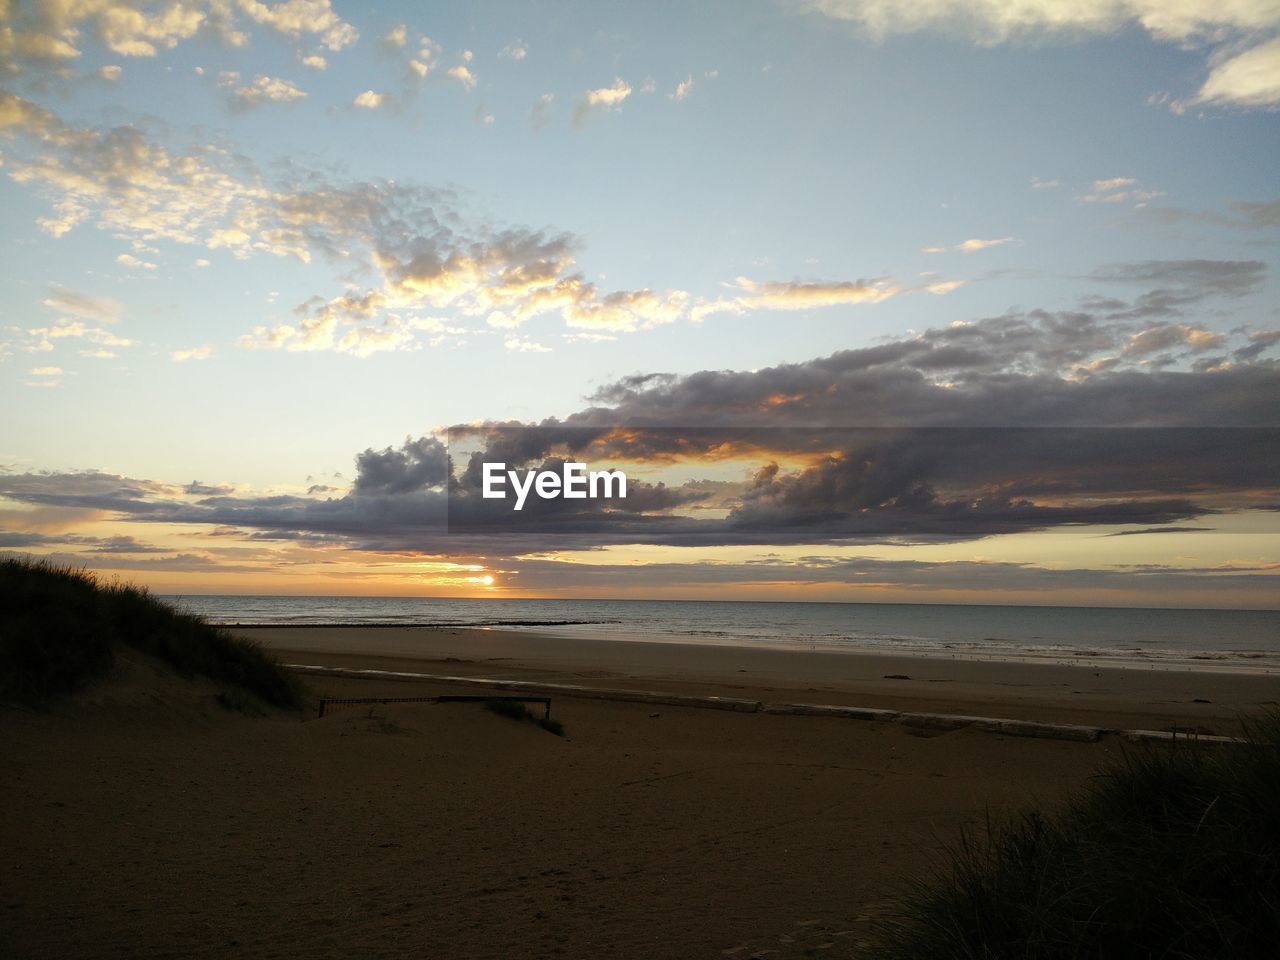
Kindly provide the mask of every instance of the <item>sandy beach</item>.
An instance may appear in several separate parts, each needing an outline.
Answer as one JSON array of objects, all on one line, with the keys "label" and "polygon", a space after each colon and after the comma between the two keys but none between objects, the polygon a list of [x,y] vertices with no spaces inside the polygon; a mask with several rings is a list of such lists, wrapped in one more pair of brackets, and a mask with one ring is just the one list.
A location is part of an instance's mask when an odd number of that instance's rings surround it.
[{"label": "sandy beach", "polygon": [[1121,728],[1183,729],[1204,733],[1232,734],[1239,715],[1280,701],[1280,676],[1244,669],[1233,674],[1210,662],[1197,669],[1140,664],[1057,663],[1032,660],[1002,660],[689,643],[600,640],[504,629],[383,627],[237,628],[290,663],[566,683],[757,699],[853,705],[884,709],[926,711]]},{"label": "sandy beach", "polygon": [[[975,730],[929,731],[894,724],[553,697],[553,716],[565,725],[565,738],[466,703],[359,706],[315,714],[250,716],[221,709],[210,685],[180,680],[136,656],[112,681],[43,711],[7,710],[1,717],[10,775],[1,784],[2,838],[10,860],[0,879],[0,944],[14,957],[421,957],[747,957],[856,956],[871,920],[889,910],[910,879],[928,871],[961,829],[1035,805],[1052,808],[1124,747],[1116,737],[1090,744],[1010,737]],[[1276,696],[1275,678],[1082,668],[575,640],[498,631],[308,629],[245,631],[289,661],[470,676],[509,677],[827,703],[889,704],[1021,718],[1228,729],[1235,713]],[[446,682],[308,677],[317,694],[332,697],[429,696],[460,691]]]}]

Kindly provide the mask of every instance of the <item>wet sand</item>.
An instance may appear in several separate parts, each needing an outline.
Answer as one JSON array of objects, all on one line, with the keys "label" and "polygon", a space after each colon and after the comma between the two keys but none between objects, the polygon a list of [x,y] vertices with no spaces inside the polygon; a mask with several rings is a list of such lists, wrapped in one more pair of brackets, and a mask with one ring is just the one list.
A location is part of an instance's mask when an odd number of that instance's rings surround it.
[{"label": "wet sand", "polygon": [[1210,662],[1201,669],[1158,669],[1149,664],[1106,665],[815,650],[590,639],[499,629],[366,627],[241,628],[236,631],[265,645],[287,662],[506,679],[539,680],[695,694],[852,705],[899,710],[917,710],[1121,728],[1176,729],[1229,735],[1238,731],[1237,718],[1280,700],[1280,676],[1249,670],[1233,674]]}]

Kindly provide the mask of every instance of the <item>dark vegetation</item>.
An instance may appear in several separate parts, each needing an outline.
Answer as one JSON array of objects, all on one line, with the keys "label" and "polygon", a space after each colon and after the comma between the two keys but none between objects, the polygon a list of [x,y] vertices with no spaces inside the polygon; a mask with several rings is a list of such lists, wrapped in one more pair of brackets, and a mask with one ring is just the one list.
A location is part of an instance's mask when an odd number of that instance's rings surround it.
[{"label": "dark vegetation", "polygon": [[233,688],[218,699],[226,705],[243,704],[246,691],[270,705],[287,708],[301,707],[304,697],[302,685],[257,645],[157,600],[141,588],[116,582],[105,584],[90,572],[23,558],[0,559],[0,699],[32,703],[77,690],[109,672],[121,647],[128,647],[163,661],[184,677],[201,676]]},{"label": "dark vegetation", "polygon": [[885,924],[880,941],[869,955],[890,960],[957,960],[961,958],[1044,960],[1126,957],[1211,960],[1275,957],[1280,937],[1280,713],[1272,712],[1248,724],[1246,742],[1239,746],[1154,745],[1126,751],[1124,758],[1102,772],[1082,795],[1056,816],[1027,815],[1018,822],[962,837],[937,877],[916,887],[897,917]]},{"label": "dark vegetation", "polygon": [[484,701],[484,706],[491,711],[502,716],[517,720],[529,720],[555,735],[563,737],[565,733],[563,725],[560,721],[547,717],[536,716],[528,710],[525,704],[516,701],[497,699],[489,699]]}]

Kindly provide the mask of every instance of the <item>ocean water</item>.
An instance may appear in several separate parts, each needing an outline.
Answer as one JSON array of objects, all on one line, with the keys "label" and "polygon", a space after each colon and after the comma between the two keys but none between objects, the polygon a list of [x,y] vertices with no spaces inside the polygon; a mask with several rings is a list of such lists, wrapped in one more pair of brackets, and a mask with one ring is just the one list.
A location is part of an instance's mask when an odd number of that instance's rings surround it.
[{"label": "ocean water", "polygon": [[778,602],[472,599],[258,596],[172,596],[163,598],[218,623],[245,625],[373,625],[482,627],[634,641],[654,640],[739,645],[797,646],[991,657],[1134,660],[1197,663],[1280,671],[1280,611]]}]

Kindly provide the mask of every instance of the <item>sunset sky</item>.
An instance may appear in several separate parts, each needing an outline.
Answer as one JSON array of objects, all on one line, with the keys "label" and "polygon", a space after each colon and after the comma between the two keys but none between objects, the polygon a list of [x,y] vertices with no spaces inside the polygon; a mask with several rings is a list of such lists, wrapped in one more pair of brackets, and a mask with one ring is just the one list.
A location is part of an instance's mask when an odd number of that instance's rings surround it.
[{"label": "sunset sky", "polygon": [[[47,555],[172,592],[644,597],[1280,607],[1280,5],[1272,0],[926,0],[767,0],[688,4],[583,2],[435,4],[233,0],[0,2],[0,552]],[[446,528],[469,492],[458,457],[449,508],[448,430],[504,441],[496,425],[516,426],[530,465],[575,449],[634,471],[640,495],[623,511],[494,530]]]}]

